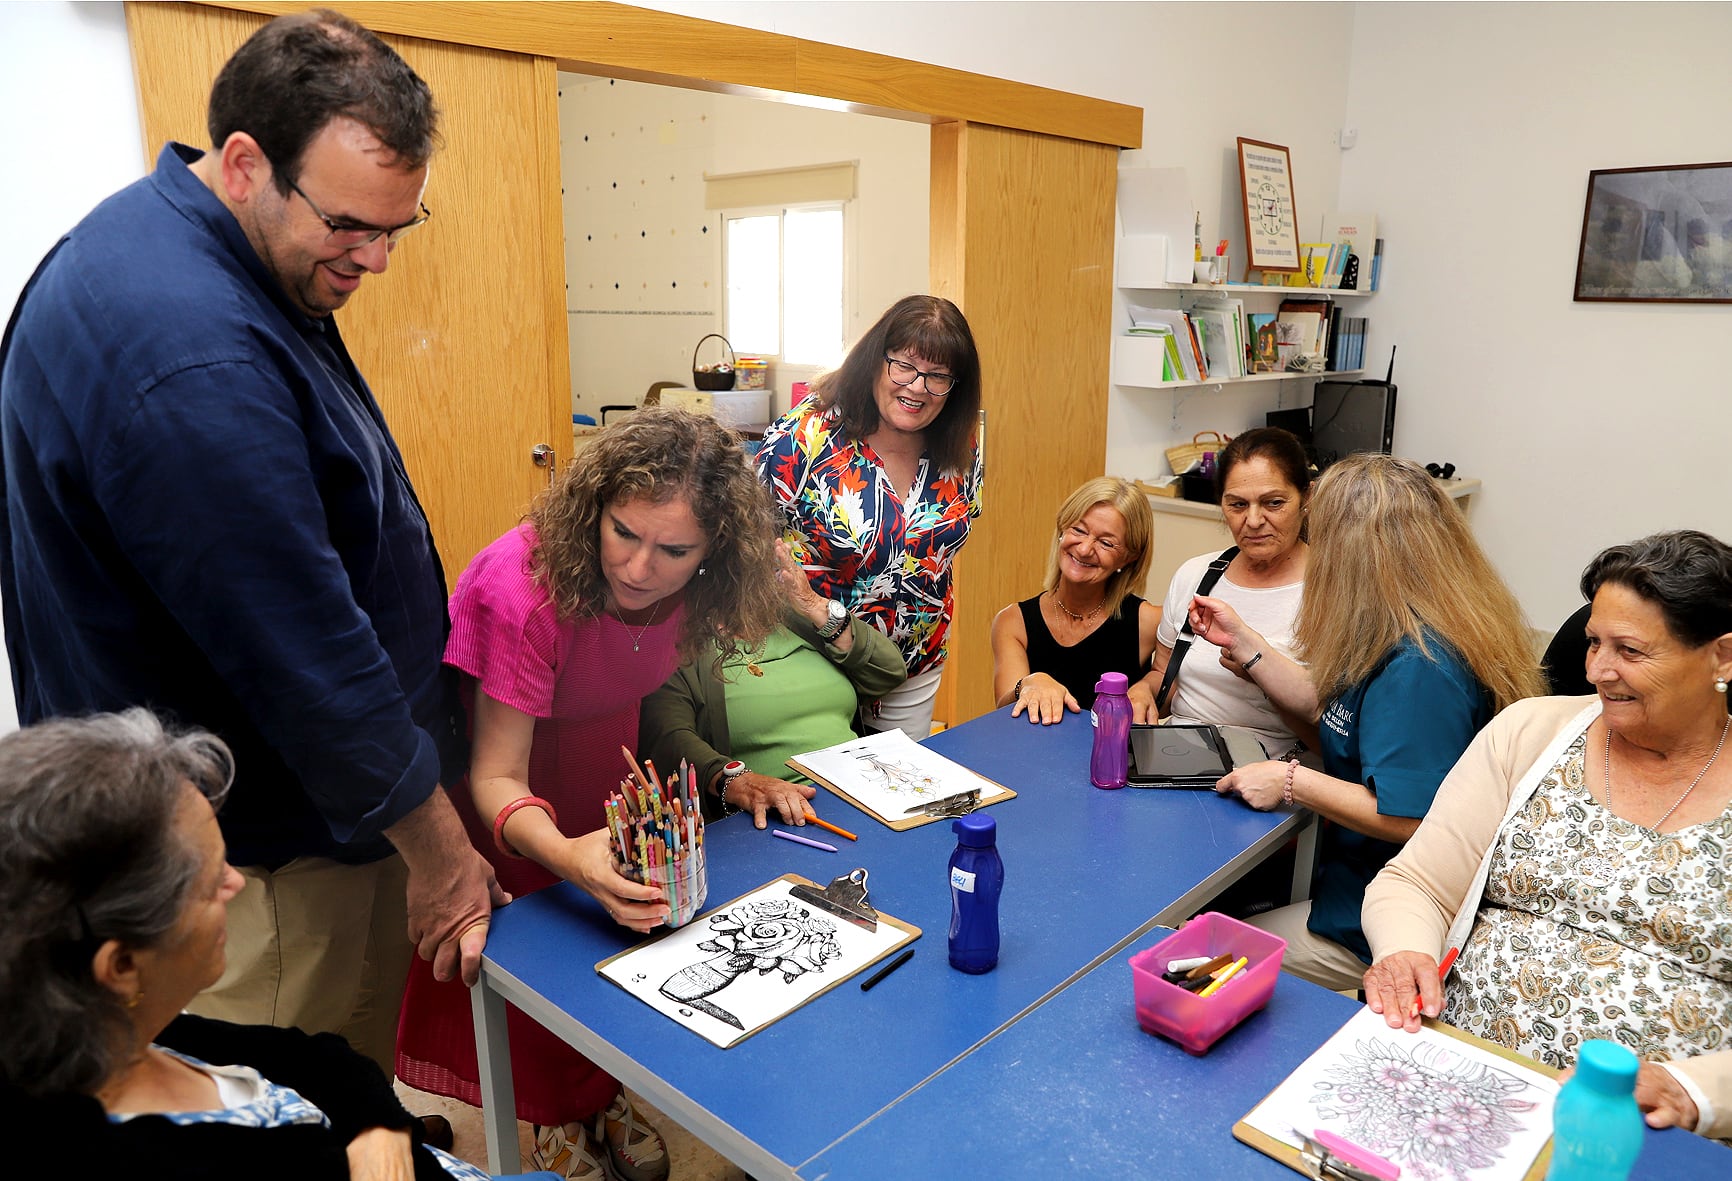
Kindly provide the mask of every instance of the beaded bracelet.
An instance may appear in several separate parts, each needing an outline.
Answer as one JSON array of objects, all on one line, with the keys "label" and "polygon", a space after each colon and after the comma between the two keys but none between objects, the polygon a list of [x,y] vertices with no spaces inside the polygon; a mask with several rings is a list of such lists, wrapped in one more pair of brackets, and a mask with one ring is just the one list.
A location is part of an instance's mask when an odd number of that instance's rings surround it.
[{"label": "beaded bracelet", "polygon": [[521,860],[527,859],[511,847],[504,837],[504,826],[507,820],[519,810],[526,807],[538,807],[545,811],[556,827],[558,823],[557,814],[552,804],[546,800],[535,796],[527,796],[517,798],[507,803],[499,812],[493,824],[493,833],[496,846],[503,855],[509,858]]},{"label": "beaded bracelet", "polygon": [[1288,762],[1282,795],[1283,805],[1292,806],[1294,802],[1293,793],[1295,774],[1300,764],[1298,759],[1292,759]]}]

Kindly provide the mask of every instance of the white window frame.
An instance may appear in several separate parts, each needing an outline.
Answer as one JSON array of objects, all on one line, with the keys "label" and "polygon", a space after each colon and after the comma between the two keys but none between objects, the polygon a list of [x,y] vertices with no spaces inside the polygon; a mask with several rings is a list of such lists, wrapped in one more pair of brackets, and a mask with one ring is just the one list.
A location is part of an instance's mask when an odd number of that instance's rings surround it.
[{"label": "white window frame", "polygon": [[857,292],[857,236],[856,199],[782,203],[725,209],[720,211],[721,221],[719,240],[722,297],[721,324],[724,334],[729,323],[731,291],[728,266],[728,223],[731,219],[759,216],[775,216],[778,220],[778,353],[761,355],[746,347],[747,355],[760,355],[777,367],[779,379],[804,380],[838,366],[843,358],[839,354],[834,364],[784,363],[780,351],[786,341],[786,281],[788,261],[785,246],[785,216],[790,211],[839,209],[843,218],[842,247],[843,252],[841,321],[842,335],[840,345],[844,356],[849,344],[849,329],[852,324]]}]

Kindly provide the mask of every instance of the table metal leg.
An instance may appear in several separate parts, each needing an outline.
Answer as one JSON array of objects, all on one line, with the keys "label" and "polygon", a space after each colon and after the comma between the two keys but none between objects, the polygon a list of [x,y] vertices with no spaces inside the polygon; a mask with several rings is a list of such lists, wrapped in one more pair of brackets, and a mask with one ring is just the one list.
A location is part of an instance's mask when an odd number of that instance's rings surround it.
[{"label": "table metal leg", "polygon": [[480,978],[471,992],[485,1140],[490,1171],[496,1175],[521,1171],[514,1091],[507,1033],[506,1000],[489,986],[485,965]]},{"label": "table metal leg", "polygon": [[1296,839],[1295,861],[1290,896],[1290,903],[1306,902],[1310,897],[1316,858],[1316,848],[1320,821],[1314,814],[1298,833]]}]

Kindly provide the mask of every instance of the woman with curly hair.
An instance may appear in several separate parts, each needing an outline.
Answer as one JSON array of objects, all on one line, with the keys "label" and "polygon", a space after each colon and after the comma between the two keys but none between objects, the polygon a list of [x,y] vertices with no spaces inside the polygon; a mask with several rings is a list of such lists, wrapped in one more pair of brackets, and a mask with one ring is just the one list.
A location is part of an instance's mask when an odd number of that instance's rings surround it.
[{"label": "woman with curly hair", "polygon": [[[477,847],[492,863],[504,888],[519,897],[566,879],[591,895],[621,925],[646,933],[664,921],[669,909],[659,889],[620,876],[609,853],[603,802],[625,770],[619,748],[638,749],[639,703],[683,662],[726,656],[762,641],[782,619],[770,507],[734,435],[709,418],[674,410],[646,409],[601,434],[533,506],[527,520],[478,554],[453,590],[446,662],[463,673],[473,744],[468,781],[451,793]],[[669,1166],[661,1137],[638,1117],[617,1081],[512,1009],[509,1026],[519,1117],[538,1126],[533,1166],[576,1178],[601,1178],[607,1169],[628,1181],[660,1181]],[[458,983],[438,984],[423,963],[411,974],[399,1029],[397,1075],[414,1087],[480,1103],[469,997]]]}]

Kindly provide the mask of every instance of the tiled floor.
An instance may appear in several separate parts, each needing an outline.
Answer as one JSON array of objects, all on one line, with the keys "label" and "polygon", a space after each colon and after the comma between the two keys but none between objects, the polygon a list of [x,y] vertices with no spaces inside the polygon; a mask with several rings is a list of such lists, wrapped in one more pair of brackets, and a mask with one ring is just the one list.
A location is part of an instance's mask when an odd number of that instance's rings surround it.
[{"label": "tiled floor", "polygon": [[[634,1102],[645,1119],[658,1129],[668,1146],[671,1165],[670,1181],[746,1181],[746,1175],[634,1094]],[[451,1121],[455,1135],[455,1155],[483,1167],[487,1166],[485,1140],[480,1110],[459,1101],[418,1091],[400,1082],[395,1086],[405,1106],[418,1115],[443,1114]],[[530,1126],[522,1123],[518,1124],[522,1171],[530,1168],[527,1154],[531,1144]]]}]

